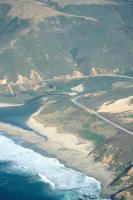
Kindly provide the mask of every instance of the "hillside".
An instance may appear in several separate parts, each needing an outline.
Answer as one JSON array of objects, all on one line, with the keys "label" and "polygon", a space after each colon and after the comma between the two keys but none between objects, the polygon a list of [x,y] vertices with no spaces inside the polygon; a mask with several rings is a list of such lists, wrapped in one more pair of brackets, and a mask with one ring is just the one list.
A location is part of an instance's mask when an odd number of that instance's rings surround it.
[{"label": "hillside", "polygon": [[[59,159],[72,168],[98,179],[102,185],[102,198],[112,198],[112,200],[133,200],[133,158],[132,154],[133,144],[133,19],[133,0],[27,0],[0,0],[0,110],[1,114],[0,119],[0,131],[7,132],[15,137],[15,135],[44,151],[50,155]],[[24,130],[14,132],[14,124],[18,128],[23,118],[28,120],[25,125],[34,131],[23,134]],[[32,104],[36,107],[36,99],[41,101],[38,106],[39,110],[36,114],[34,108],[31,117],[26,113]],[[23,116],[18,112],[22,109]],[[20,105],[26,106],[25,110]],[[18,114],[16,119],[14,113]]]},{"label": "hillside", "polygon": [[78,1],[62,1],[30,0],[25,1],[21,0],[17,1],[13,0],[1,0],[0,3],[0,79],[4,79],[5,75],[9,81],[16,81],[19,74],[28,77],[32,68],[41,75],[47,78],[71,73],[75,70],[79,71],[85,74],[89,74],[92,68],[95,68],[98,73],[128,73],[132,74],[133,52],[133,33],[132,35],[133,25],[132,19],[133,15],[132,10],[133,1],[118,1],[100,0],[94,1],[90,0]]}]

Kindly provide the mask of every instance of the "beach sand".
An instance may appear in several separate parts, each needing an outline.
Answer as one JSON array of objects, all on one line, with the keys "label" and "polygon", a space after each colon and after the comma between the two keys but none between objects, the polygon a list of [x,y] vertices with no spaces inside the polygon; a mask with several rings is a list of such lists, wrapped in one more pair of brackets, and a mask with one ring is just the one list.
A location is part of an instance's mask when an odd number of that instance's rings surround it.
[{"label": "beach sand", "polygon": [[99,162],[95,162],[92,157],[88,157],[89,152],[91,152],[94,148],[94,146],[92,142],[88,141],[84,141],[72,134],[66,133],[59,133],[57,127],[46,127],[35,119],[35,117],[38,113],[37,111],[37,113],[31,116],[27,122],[27,124],[35,131],[30,131],[24,130],[18,127],[3,123],[0,123],[0,131],[6,132],[10,135],[16,136],[20,136],[21,138],[27,142],[32,145],[34,145],[39,149],[44,150],[51,158],[51,156],[57,158],[67,166],[72,168],[78,171],[80,171],[89,176],[95,177],[95,178],[101,182],[102,186],[106,188],[107,185],[112,181],[113,177],[113,176],[112,172],[107,169],[103,164]]},{"label": "beach sand", "polygon": [[28,146],[28,143],[30,148],[35,147],[37,148],[32,149],[40,152],[37,152],[42,154],[43,150],[44,152],[43,156],[44,155],[49,155],[49,157],[54,157],[58,159],[68,167],[72,168],[85,174],[89,176],[95,177],[98,181],[100,181],[104,189],[112,180],[113,180],[114,176],[112,172],[108,170],[107,166],[105,166],[100,162],[95,162],[92,156],[93,155],[89,156],[89,154],[95,147],[93,143],[94,142],[82,140],[76,135],[64,132],[59,132],[58,128],[56,127],[49,126],[45,124],[45,125],[39,122],[37,117],[43,108],[43,105],[41,108],[28,119],[27,124],[29,127],[33,129],[33,131],[29,131],[22,129],[22,128],[11,125],[10,124],[0,123],[0,131],[3,132],[8,133],[8,135],[14,136],[18,136],[23,139],[26,143],[26,146]]}]

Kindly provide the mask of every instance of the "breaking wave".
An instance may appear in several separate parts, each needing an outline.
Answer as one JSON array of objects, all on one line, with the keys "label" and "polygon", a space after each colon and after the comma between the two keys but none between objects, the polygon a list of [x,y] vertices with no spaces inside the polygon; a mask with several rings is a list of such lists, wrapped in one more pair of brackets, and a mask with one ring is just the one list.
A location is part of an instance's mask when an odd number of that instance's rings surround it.
[{"label": "breaking wave", "polygon": [[99,182],[95,179],[93,177],[89,177],[81,173],[66,167],[57,160],[58,159],[52,158],[48,158],[41,155],[30,149],[26,148],[23,147],[16,144],[10,139],[2,135],[0,135],[0,161],[8,161],[12,163],[11,168],[12,170],[16,170],[21,172],[25,172],[31,174],[40,176],[40,180],[50,185],[52,190],[58,191],[65,191],[78,190],[78,192],[85,194],[90,193],[88,194],[93,193],[99,194],[101,190],[101,186]]}]

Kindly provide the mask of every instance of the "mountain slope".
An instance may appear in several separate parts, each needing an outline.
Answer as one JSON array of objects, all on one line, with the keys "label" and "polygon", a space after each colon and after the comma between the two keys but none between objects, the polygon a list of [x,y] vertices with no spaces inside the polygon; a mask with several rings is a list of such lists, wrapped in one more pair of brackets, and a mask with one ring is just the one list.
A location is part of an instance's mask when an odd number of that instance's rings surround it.
[{"label": "mountain slope", "polygon": [[36,0],[18,1],[12,0],[8,1],[1,0],[0,5],[0,80],[7,76],[9,80],[16,81],[18,74],[22,74],[24,76],[29,76],[31,69],[34,69],[45,77],[53,77],[59,75],[68,74],[76,70],[77,70],[89,75],[92,67],[103,72],[113,72],[124,73],[127,71],[132,72],[133,52],[133,36],[132,31],[133,27],[132,18],[132,1],[124,2],[126,1],[94,1],[93,5],[90,1],[77,1],[80,3],[74,4],[72,0],[62,5],[63,0],[58,2],[52,1],[34,1]]}]

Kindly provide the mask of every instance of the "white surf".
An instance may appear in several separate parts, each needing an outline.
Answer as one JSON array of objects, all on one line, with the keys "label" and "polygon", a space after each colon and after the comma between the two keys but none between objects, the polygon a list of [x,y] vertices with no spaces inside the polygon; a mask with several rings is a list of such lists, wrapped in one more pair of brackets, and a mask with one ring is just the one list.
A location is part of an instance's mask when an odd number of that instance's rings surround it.
[{"label": "white surf", "polygon": [[89,177],[81,173],[66,167],[57,160],[58,159],[52,158],[48,158],[41,155],[30,149],[26,148],[23,147],[16,144],[10,139],[2,135],[0,135],[0,161],[10,161],[12,162],[11,169],[32,174],[36,174],[40,177],[42,181],[49,184],[53,190],[69,190],[79,190],[80,193],[87,194],[99,194],[101,190],[101,184],[97,180],[92,177]]}]

